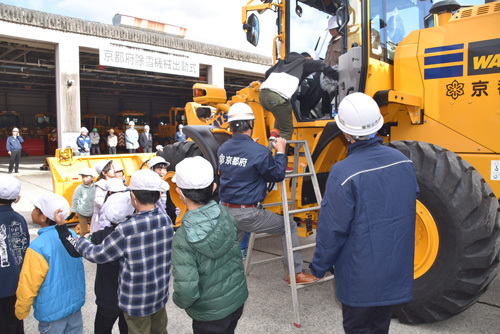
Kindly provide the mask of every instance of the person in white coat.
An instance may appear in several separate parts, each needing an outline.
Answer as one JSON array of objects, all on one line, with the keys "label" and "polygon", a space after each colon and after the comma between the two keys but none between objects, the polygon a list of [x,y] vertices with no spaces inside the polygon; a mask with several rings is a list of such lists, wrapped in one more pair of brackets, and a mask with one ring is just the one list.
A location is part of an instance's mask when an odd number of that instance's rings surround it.
[{"label": "person in white coat", "polygon": [[125,137],[126,147],[128,151],[128,153],[136,153],[137,148],[139,148],[139,135],[137,131],[134,127],[135,127],[135,123],[132,121],[130,122],[129,123],[129,127],[126,131],[125,133]]}]

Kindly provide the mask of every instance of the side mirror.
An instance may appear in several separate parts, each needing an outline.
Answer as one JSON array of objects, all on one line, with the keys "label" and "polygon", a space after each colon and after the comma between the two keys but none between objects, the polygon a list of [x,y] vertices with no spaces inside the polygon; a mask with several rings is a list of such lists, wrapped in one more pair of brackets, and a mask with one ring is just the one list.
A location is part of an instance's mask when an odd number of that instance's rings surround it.
[{"label": "side mirror", "polygon": [[251,14],[248,18],[246,23],[243,25],[243,29],[246,33],[247,41],[251,44],[255,46],[257,46],[259,39],[259,31],[260,33],[259,22],[258,18],[255,14]]},{"label": "side mirror", "polygon": [[298,0],[296,0],[296,6],[295,10],[296,14],[298,17],[302,17],[302,15],[303,11],[301,7],[298,3]]}]

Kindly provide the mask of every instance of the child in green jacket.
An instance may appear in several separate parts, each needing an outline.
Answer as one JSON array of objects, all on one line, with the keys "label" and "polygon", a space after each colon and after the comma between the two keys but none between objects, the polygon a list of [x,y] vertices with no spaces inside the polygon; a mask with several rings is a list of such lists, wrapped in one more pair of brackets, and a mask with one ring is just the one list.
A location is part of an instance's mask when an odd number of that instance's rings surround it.
[{"label": "child in green jacket", "polygon": [[193,333],[234,333],[238,321],[242,314],[244,303],[248,297],[248,293],[241,253],[239,244],[237,240],[237,223],[228,213],[225,208],[210,200],[216,187],[214,183],[214,171],[210,163],[201,157],[185,158],[175,168],[176,173],[173,180],[177,185],[176,189],[188,210],[183,217],[181,226],[177,231],[173,240],[172,258],[174,281],[173,301],[179,307],[185,309],[187,313],[193,320]]},{"label": "child in green jacket", "polygon": [[90,225],[94,209],[95,186],[94,182],[95,171],[90,168],[84,168],[79,174],[82,178],[82,184],[77,186],[73,194],[72,200],[71,215],[65,220],[70,221],[78,212],[79,226],[79,235],[83,237],[88,231],[88,226]]}]

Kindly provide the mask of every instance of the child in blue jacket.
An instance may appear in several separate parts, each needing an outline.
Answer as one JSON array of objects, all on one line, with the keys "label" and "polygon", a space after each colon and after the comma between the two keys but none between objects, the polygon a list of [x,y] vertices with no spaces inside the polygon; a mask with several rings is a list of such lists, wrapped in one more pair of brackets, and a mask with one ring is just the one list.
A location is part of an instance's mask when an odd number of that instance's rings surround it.
[{"label": "child in blue jacket", "polygon": [[38,232],[39,236],[31,243],[27,251],[21,272],[17,292],[17,301],[15,307],[15,313],[18,319],[25,319],[28,315],[33,304],[34,316],[39,322],[38,330],[42,333],[50,332],[59,333],[83,333],[83,326],[81,308],[85,302],[85,277],[83,263],[81,258],[74,258],[69,255],[60,241],[55,226],[54,218],[56,211],[60,211],[63,220],[68,217],[70,208],[66,199],[59,195],[52,193],[48,193],[30,199],[35,207],[31,213],[33,223],[42,226]]}]

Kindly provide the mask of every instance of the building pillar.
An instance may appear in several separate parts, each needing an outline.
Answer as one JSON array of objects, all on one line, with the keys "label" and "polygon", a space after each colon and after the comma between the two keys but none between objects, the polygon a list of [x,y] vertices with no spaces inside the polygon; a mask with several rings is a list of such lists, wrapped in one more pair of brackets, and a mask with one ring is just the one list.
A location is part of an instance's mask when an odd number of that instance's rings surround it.
[{"label": "building pillar", "polygon": [[214,64],[207,67],[207,83],[210,84],[214,85],[218,87],[224,88],[224,66],[219,64]]},{"label": "building pillar", "polygon": [[76,139],[79,135],[79,131],[81,126],[80,97],[79,57],[79,46],[69,41],[61,41],[56,47],[55,53],[56,59],[56,91],[57,123],[58,147],[61,148],[71,147],[76,153]]}]

